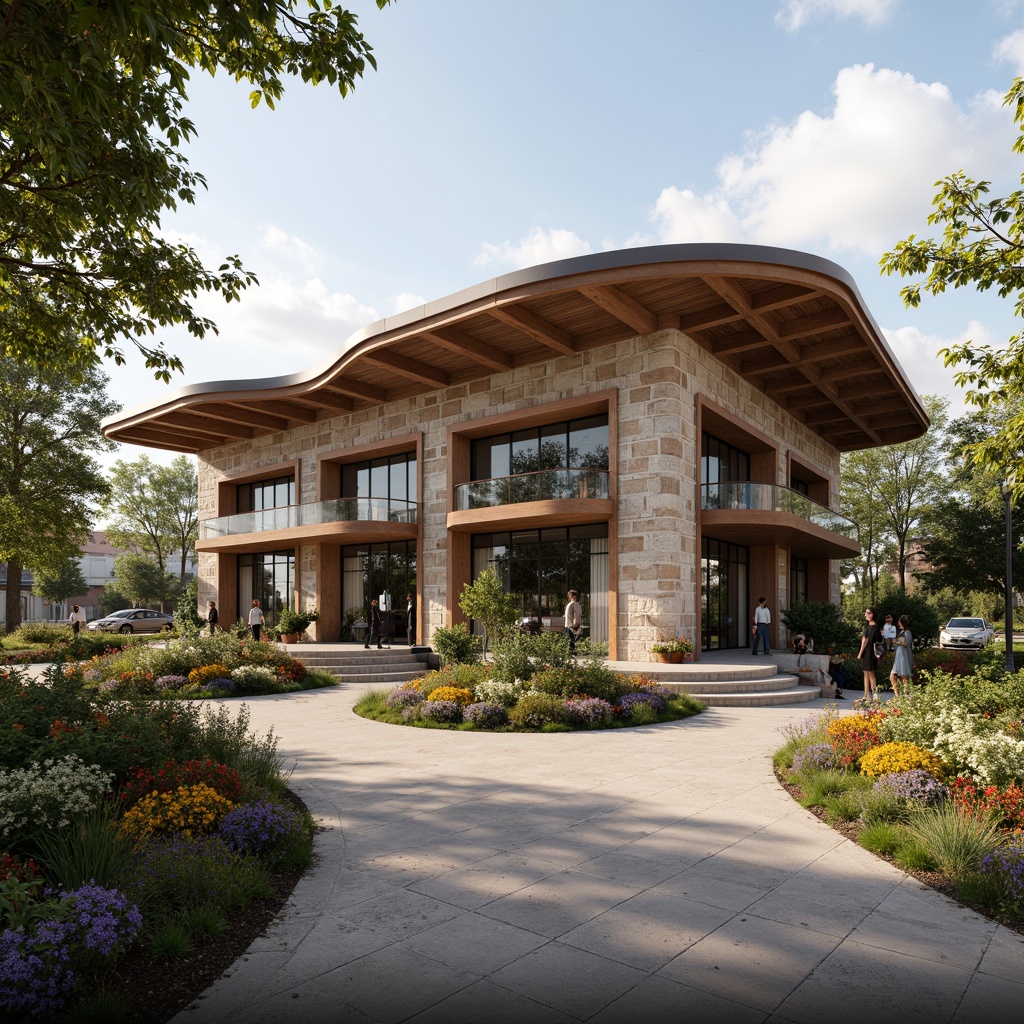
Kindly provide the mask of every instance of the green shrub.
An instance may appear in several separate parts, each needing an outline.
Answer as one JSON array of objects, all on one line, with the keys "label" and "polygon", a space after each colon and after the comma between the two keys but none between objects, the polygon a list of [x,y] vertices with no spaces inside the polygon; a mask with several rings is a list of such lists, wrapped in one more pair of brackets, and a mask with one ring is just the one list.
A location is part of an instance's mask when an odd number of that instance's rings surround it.
[{"label": "green shrub", "polygon": [[568,714],[563,702],[556,696],[543,693],[526,693],[509,712],[509,717],[512,724],[520,728],[537,729],[549,723],[568,724]]},{"label": "green shrub", "polygon": [[829,798],[853,790],[865,788],[857,777],[838,770],[825,770],[807,774],[802,777],[803,798],[800,802],[806,807],[815,806],[825,806]]},{"label": "green shrub", "polygon": [[224,932],[227,927],[227,923],[217,907],[207,904],[201,904],[185,909],[180,915],[179,922],[186,930],[190,938],[194,940],[205,941],[216,937]]},{"label": "green shrub", "polygon": [[862,797],[862,820],[869,826],[878,824],[901,823],[908,819],[909,811],[907,801],[889,793],[877,792],[872,788],[863,792]]},{"label": "green shrub", "polygon": [[829,602],[797,601],[781,612],[782,621],[792,634],[802,633],[814,640],[815,652],[820,654],[835,653],[855,654],[859,648],[860,630],[843,619],[841,609]]},{"label": "green shrub", "polygon": [[612,702],[632,688],[623,676],[600,663],[595,662],[544,669],[533,677],[532,686],[538,692],[550,694],[566,699],[576,695],[595,697]]},{"label": "green shrub", "polygon": [[116,887],[133,857],[133,845],[117,831],[115,811],[109,802],[104,802],[88,814],[78,818],[62,830],[43,833],[36,837],[34,845],[38,850],[48,878],[54,886],[70,890],[90,882],[105,887]]},{"label": "green shrub", "polygon": [[895,851],[894,858],[897,864],[906,871],[918,870],[923,871],[934,871],[938,866],[936,861],[922,844],[916,840],[910,838]]},{"label": "green shrub", "polygon": [[445,664],[454,663],[468,663],[477,661],[479,657],[480,639],[470,633],[465,624],[458,623],[450,627],[438,627],[434,632],[432,638],[432,644]]},{"label": "green shrub", "polygon": [[187,927],[178,921],[164,921],[151,932],[148,943],[150,956],[158,962],[166,962],[183,959],[191,950],[191,938]]}]

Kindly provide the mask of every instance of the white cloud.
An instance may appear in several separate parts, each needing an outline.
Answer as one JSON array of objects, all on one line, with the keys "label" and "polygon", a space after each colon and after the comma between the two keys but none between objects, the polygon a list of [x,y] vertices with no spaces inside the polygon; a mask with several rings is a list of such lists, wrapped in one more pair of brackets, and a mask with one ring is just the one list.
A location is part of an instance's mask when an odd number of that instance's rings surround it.
[{"label": "white cloud", "polygon": [[954,381],[955,368],[944,367],[942,358],[937,355],[940,350],[968,340],[978,343],[991,344],[998,343],[994,333],[980,321],[970,320],[960,333],[951,338],[925,333],[915,327],[883,328],[883,333],[892,351],[918,394],[943,394],[949,397],[949,412],[952,419],[965,414],[973,408],[965,405],[965,389],[957,387]]},{"label": "white cloud", "polygon": [[938,178],[961,168],[974,176],[997,180],[1013,172],[1008,131],[1010,120],[995,92],[979,95],[966,111],[956,104],[945,85],[918,82],[910,75],[865,64],[843,69],[834,83],[834,108],[825,116],[806,110],[791,122],[772,126],[752,140],[747,152],[725,158],[717,169],[719,184],[704,196],[672,187],[664,189],[650,212],[660,241],[739,240],[764,244],[864,252],[876,258],[897,239],[923,227]]},{"label": "white cloud", "polygon": [[780,10],[776,14],[775,20],[778,25],[788,31],[795,32],[811,21],[829,18],[844,19],[853,17],[862,19],[868,25],[873,26],[882,25],[888,18],[899,0],[783,0]]},{"label": "white cloud", "polygon": [[997,62],[1011,64],[1018,75],[1024,74],[1024,30],[1019,29],[998,41],[993,48],[993,57]]},{"label": "white cloud", "polygon": [[474,265],[483,267],[495,264],[510,266],[517,269],[586,254],[592,251],[590,244],[572,231],[558,228],[546,229],[535,227],[518,243],[504,242],[500,244],[484,243],[481,251],[473,260]]},{"label": "white cloud", "polygon": [[394,295],[389,298],[389,311],[388,315],[392,315],[406,311],[424,305],[427,300],[422,296],[412,293],[407,293],[403,292]]},{"label": "white cloud", "polygon": [[259,247],[277,260],[293,265],[297,263],[304,273],[311,274],[324,264],[324,256],[303,240],[270,224],[265,230]]}]

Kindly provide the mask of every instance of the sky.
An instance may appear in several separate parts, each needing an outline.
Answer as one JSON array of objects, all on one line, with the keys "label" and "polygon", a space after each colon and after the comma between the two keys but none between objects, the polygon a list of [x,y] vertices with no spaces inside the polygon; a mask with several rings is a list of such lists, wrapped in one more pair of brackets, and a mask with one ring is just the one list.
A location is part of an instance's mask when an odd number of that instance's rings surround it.
[{"label": "sky", "polygon": [[[992,182],[993,196],[1020,189],[1024,158],[1011,153],[1016,131],[1002,98],[1024,67],[1024,0],[978,0],[967,9],[960,0],[551,0],[395,0],[381,12],[371,0],[349,0],[379,62],[344,100],[334,88],[291,81],[276,109],[250,108],[248,86],[195,73],[188,111],[198,130],[185,155],[208,180],[208,191],[163,220],[165,235],[191,243],[210,267],[236,252],[261,281],[236,304],[202,295],[196,306],[216,321],[221,333],[198,342],[177,328],[156,335],[186,365],[169,386],[154,380],[130,345],[129,366],[108,366],[111,395],[128,410],[188,383],[295,373],[325,362],[350,334],[383,317],[522,267],[595,251],[661,243],[734,242],[782,246],[826,257],[848,270],[918,393],[948,394],[954,415],[963,411],[962,395],[935,353],[958,340],[1003,343],[1015,330],[1011,302],[966,288],[904,308],[900,279],[879,276],[880,255],[911,233],[930,236],[927,218],[938,179],[957,170]],[[127,444],[110,458],[170,460],[174,455]]]}]

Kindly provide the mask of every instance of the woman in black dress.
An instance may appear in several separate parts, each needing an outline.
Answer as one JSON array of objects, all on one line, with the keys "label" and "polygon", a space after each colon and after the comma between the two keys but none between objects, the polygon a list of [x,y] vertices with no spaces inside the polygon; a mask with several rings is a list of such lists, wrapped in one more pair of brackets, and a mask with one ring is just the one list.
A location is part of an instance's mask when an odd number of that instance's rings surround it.
[{"label": "woman in black dress", "polygon": [[865,693],[865,700],[872,699],[878,701],[878,689],[875,675],[878,663],[878,657],[876,646],[884,644],[881,628],[877,623],[877,612],[875,608],[869,606],[864,613],[866,622],[862,632],[862,641],[858,656],[862,663]]}]

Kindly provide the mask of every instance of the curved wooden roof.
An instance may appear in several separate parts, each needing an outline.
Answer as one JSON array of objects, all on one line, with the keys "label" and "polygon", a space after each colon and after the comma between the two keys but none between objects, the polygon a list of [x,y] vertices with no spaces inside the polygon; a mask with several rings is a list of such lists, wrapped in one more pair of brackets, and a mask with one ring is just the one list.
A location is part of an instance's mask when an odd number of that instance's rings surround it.
[{"label": "curved wooden roof", "polygon": [[200,383],[176,389],[156,402],[107,418],[103,431],[113,440],[186,452],[199,451],[320,420],[668,328],[680,330],[840,451],[854,450],[902,441],[924,434],[930,421],[846,271],[831,262],[801,252],[767,247],[726,244],[690,244],[625,249],[569,259],[510,273],[371,325],[348,338],[329,362],[310,371],[280,377]]}]

